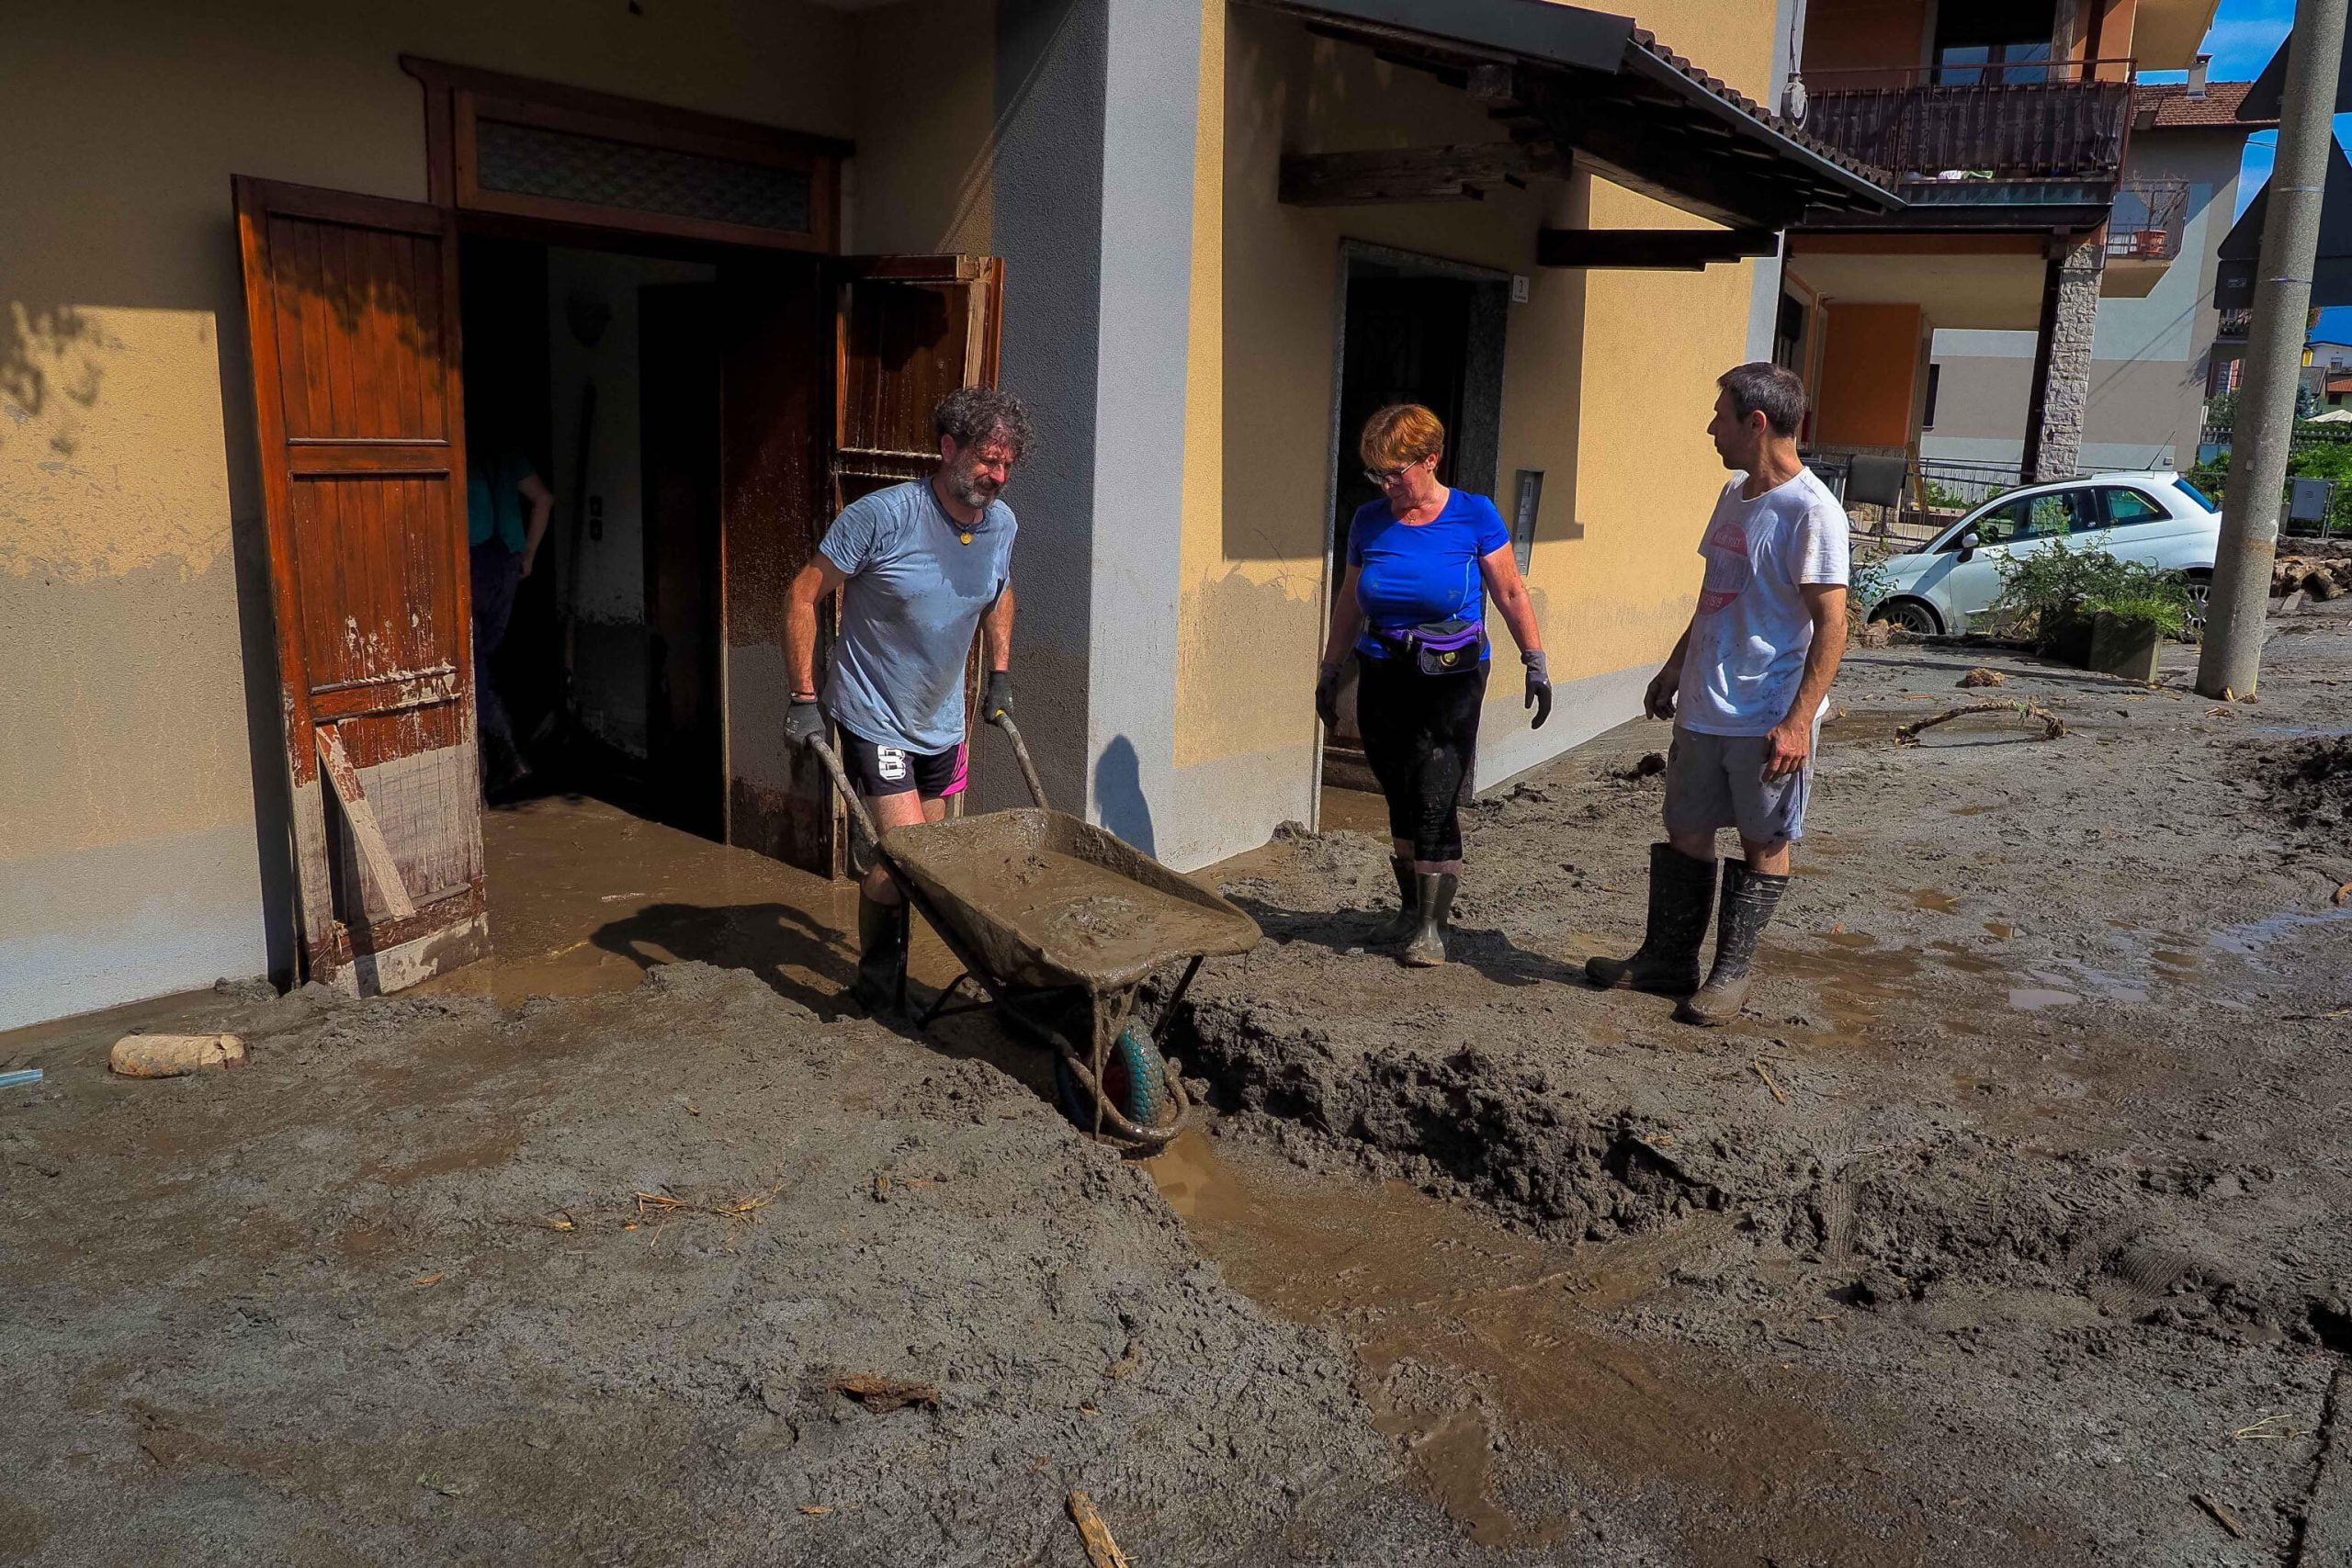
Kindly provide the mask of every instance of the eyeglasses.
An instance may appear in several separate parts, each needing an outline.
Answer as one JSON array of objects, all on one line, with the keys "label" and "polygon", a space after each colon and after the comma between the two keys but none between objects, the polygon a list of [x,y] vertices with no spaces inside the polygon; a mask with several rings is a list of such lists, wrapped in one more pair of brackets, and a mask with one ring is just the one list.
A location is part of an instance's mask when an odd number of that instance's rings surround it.
[{"label": "eyeglasses", "polygon": [[1364,479],[1377,487],[1385,489],[1431,459],[1424,458],[1393,469],[1377,470],[1367,468],[1362,470]]}]

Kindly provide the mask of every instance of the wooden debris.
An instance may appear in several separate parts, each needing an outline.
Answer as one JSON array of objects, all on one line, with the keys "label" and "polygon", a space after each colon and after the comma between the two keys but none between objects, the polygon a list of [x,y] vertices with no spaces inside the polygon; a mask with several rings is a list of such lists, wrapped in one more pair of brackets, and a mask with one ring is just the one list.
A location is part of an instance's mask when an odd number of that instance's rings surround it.
[{"label": "wooden debris", "polygon": [[108,1069],[119,1076],[146,1078],[170,1077],[201,1071],[241,1067],[248,1064],[247,1051],[242,1040],[234,1034],[130,1034],[117,1041],[109,1052]]},{"label": "wooden debris", "polygon": [[1752,1067],[1778,1102],[1784,1105],[1788,1103],[1787,1096],[1776,1081],[1763,1062],[1759,1059],[1752,1062]]},{"label": "wooden debris", "polygon": [[415,915],[415,908],[404,886],[394,855],[381,829],[371,803],[365,797],[356,771],[349,760],[336,724],[322,724],[315,732],[318,755],[332,789],[341,806],[368,881],[375,889],[387,915],[395,919],[406,919]]},{"label": "wooden debris", "polygon": [[833,1381],[829,1386],[831,1391],[852,1399],[872,1413],[886,1414],[912,1404],[936,1409],[940,1396],[935,1386],[919,1382],[901,1381],[869,1373],[851,1375]]},{"label": "wooden debris", "polygon": [[2348,882],[2336,887],[2331,901],[2337,906],[2342,906],[2352,899],[2352,882]]},{"label": "wooden debris", "polygon": [[1924,730],[1972,714],[2004,712],[2012,713],[2026,720],[2038,721],[2043,728],[2042,739],[2053,740],[2066,734],[2065,727],[2056,715],[2039,705],[2026,702],[1984,701],[1956,707],[1922,720],[1900,727],[1894,732],[1896,745],[1913,744]]},{"label": "wooden debris", "polygon": [[1974,689],[2002,685],[2006,683],[2007,674],[1986,667],[1979,666],[1969,671],[1957,683],[1961,689]]},{"label": "wooden debris", "polygon": [[2196,1504],[2235,1539],[2246,1540],[2246,1531],[2228,1506],[2202,1494],[2192,1495],[2192,1501]]},{"label": "wooden debris", "polygon": [[446,1279],[446,1272],[436,1271],[415,1278],[412,1282],[414,1286],[428,1287],[436,1284]]},{"label": "wooden debris", "polygon": [[835,1510],[832,1505],[800,1505],[797,1511],[804,1515],[817,1517],[828,1515]]},{"label": "wooden debris", "polygon": [[1073,1522],[1078,1526],[1091,1568],[1132,1568],[1131,1561],[1118,1546],[1087,1494],[1082,1491],[1073,1491],[1068,1495],[1067,1506]]}]

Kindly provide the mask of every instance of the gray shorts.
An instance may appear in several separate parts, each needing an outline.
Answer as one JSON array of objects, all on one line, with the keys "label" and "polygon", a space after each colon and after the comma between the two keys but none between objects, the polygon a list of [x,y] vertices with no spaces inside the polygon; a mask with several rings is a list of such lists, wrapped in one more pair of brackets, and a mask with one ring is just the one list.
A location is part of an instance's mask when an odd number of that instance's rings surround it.
[{"label": "gray shorts", "polygon": [[1747,841],[1761,845],[1802,840],[1818,745],[1818,728],[1815,724],[1813,753],[1799,773],[1769,782],[1762,774],[1770,737],[1728,737],[1676,728],[1666,772],[1665,826],[1670,834],[1695,834],[1733,827]]}]

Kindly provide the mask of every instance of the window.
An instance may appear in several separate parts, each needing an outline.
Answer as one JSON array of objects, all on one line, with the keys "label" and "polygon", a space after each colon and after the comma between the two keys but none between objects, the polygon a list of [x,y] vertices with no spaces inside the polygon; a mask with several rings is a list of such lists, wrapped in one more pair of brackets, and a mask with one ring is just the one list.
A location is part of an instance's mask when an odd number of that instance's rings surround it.
[{"label": "window", "polygon": [[1928,370],[1922,430],[1931,430],[1935,427],[1939,396],[1940,364],[1931,362]]},{"label": "window", "polygon": [[1968,0],[1968,4],[1948,3],[1938,6],[1934,32],[1935,82],[1947,85],[2018,85],[2045,83],[2052,79],[2053,41],[2057,33],[2058,7],[2054,0]]},{"label": "window", "polygon": [[2105,504],[2108,525],[2114,527],[2126,527],[2167,521],[2169,513],[2155,501],[2136,490],[2110,487],[2100,491]]},{"label": "window", "polygon": [[1996,506],[1979,515],[1947,541],[1946,550],[1958,550],[1962,535],[1973,530],[1978,535],[1980,545],[1987,547],[2041,538],[2060,537],[2098,528],[2087,491],[2068,491],[2017,499]]}]

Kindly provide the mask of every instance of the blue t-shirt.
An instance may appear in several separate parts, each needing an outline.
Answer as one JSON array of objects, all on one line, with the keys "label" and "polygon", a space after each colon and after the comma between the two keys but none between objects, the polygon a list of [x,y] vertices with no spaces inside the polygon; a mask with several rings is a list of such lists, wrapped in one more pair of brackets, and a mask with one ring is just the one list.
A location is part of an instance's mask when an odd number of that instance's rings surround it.
[{"label": "blue t-shirt", "polygon": [[535,472],[527,457],[518,451],[508,451],[469,469],[468,479],[469,545],[479,546],[496,538],[509,553],[519,555],[526,548],[527,534],[520,485]]},{"label": "blue t-shirt", "polygon": [[872,743],[932,755],[952,750],[965,739],[965,666],[979,621],[1008,583],[1017,522],[1003,501],[990,502],[967,543],[925,479],[875,491],[846,507],[835,519],[819,547],[847,578],[823,706],[841,726]]},{"label": "blue t-shirt", "polygon": [[1357,592],[1367,625],[1355,648],[1376,659],[1389,657],[1397,650],[1373,636],[1374,629],[1396,631],[1435,621],[1484,619],[1484,591],[1479,561],[1510,543],[1509,529],[1488,498],[1454,488],[1438,517],[1421,525],[1400,524],[1385,500],[1372,502],[1358,510],[1348,530],[1347,563],[1361,570]]}]

